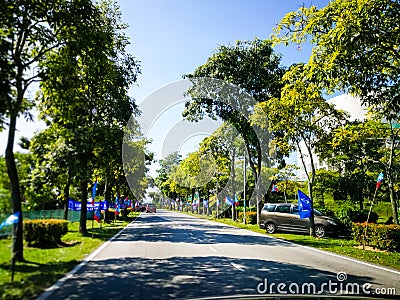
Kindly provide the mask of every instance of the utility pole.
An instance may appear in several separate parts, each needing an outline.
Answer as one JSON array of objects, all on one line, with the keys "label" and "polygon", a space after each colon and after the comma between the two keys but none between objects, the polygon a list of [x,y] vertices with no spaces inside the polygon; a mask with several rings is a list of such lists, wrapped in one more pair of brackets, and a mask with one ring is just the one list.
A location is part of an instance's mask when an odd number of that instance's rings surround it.
[{"label": "utility pole", "polygon": [[244,180],[244,184],[243,189],[244,187],[243,196],[244,201],[243,212],[243,223],[246,224],[246,150],[244,150],[244,163],[243,170]]}]

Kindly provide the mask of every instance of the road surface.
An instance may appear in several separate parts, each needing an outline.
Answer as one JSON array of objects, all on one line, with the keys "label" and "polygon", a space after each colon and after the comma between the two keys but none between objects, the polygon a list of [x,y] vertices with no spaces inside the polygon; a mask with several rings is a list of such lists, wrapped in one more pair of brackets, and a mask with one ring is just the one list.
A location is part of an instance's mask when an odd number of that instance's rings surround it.
[{"label": "road surface", "polygon": [[39,297],[40,300],[49,299],[178,299],[215,299],[241,297],[253,298],[271,296],[282,297],[295,294],[308,297],[312,295],[347,295],[353,297],[374,297],[379,294],[386,298],[400,298],[400,272],[364,263],[333,254],[283,241],[267,236],[174,212],[160,210],[155,214],[142,214],[119,234],[92,254],[87,260],[46,292]]}]

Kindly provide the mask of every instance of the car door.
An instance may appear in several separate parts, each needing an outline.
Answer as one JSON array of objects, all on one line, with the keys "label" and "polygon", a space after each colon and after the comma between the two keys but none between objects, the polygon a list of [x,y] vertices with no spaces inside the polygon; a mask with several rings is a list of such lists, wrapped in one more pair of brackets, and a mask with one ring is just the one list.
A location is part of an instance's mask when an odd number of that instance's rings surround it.
[{"label": "car door", "polygon": [[284,204],[280,205],[277,205],[276,209],[275,210],[275,217],[277,229],[287,230],[291,228],[291,217],[292,217],[290,208],[291,204]]},{"label": "car door", "polygon": [[309,231],[309,224],[310,226],[309,218],[300,218],[299,212],[298,205],[293,205],[291,208],[291,225],[294,231],[295,230],[301,232],[305,232]]}]

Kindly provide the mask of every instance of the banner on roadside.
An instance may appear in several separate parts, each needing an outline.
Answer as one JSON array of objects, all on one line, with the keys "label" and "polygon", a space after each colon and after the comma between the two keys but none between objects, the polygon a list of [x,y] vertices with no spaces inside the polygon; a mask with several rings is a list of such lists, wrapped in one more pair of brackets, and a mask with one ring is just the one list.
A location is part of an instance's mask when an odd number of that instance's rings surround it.
[{"label": "banner on roadside", "polygon": [[[96,209],[97,209],[98,206],[101,205],[101,210],[106,210],[110,207],[111,203],[107,201],[97,201],[99,202],[94,202],[94,206],[92,203],[93,202],[87,202],[87,211],[92,211]],[[81,202],[71,199],[69,199],[68,202],[68,208],[69,210],[80,211],[81,209]]]}]

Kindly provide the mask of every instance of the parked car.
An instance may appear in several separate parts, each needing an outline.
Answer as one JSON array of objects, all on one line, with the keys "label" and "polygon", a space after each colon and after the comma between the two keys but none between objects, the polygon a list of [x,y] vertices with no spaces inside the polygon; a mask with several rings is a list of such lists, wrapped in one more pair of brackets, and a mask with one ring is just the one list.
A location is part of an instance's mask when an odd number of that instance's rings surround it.
[{"label": "parked car", "polygon": [[151,203],[147,203],[149,204],[146,204],[146,213],[156,213],[156,205]]},{"label": "parked car", "polygon": [[[303,233],[309,233],[310,226],[310,222],[309,218],[300,218],[298,204],[282,203],[266,203],[263,208],[260,215],[259,227],[264,229],[271,234],[279,230],[282,231],[287,231]],[[343,229],[343,225],[336,218],[325,215],[317,210],[314,209],[314,213],[315,235],[318,237],[323,237],[327,235],[339,235]]]}]

